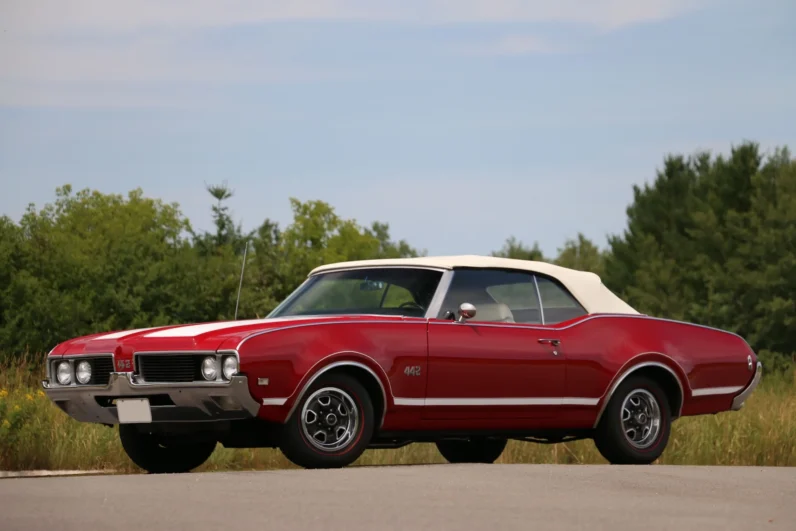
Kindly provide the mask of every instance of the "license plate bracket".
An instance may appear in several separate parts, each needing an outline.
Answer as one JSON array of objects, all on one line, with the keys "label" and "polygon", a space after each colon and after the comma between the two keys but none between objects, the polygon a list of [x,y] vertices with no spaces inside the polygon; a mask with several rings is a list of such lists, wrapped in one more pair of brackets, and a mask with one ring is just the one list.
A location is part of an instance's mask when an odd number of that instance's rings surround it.
[{"label": "license plate bracket", "polygon": [[118,417],[121,424],[138,423],[152,423],[152,417],[150,405],[148,398],[138,398],[134,399],[117,399],[116,404]]}]

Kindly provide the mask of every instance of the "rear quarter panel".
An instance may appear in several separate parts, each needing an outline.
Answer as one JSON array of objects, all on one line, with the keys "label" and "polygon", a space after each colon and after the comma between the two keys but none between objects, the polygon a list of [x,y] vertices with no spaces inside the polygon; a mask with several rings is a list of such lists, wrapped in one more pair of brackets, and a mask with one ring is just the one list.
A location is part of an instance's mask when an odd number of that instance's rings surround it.
[{"label": "rear quarter panel", "polygon": [[605,401],[614,382],[637,365],[650,361],[661,363],[670,368],[680,378],[684,394],[683,415],[716,412],[729,409],[734,393],[693,396],[694,391],[714,393],[722,388],[743,387],[749,383],[754,373],[748,369],[748,355],[756,363],[756,357],[746,341],[732,333],[692,324],[643,316],[606,316],[592,316],[561,328],[562,348],[567,358],[567,383],[569,396],[600,397]]}]

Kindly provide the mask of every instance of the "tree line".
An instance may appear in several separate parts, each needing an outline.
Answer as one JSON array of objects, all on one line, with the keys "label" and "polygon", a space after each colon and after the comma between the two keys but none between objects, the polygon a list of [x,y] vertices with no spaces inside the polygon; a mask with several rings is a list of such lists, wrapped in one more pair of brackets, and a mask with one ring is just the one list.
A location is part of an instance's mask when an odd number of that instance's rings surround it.
[{"label": "tree line", "polygon": [[[55,201],[39,209],[31,204],[19,221],[0,216],[0,353],[12,359],[29,352],[42,354],[64,339],[88,333],[177,323],[222,320],[233,318],[243,253],[246,249],[246,268],[239,310],[239,318],[263,317],[294,289],[314,266],[344,260],[426,255],[403,240],[392,240],[388,223],[374,222],[368,226],[340,217],[327,202],[291,200],[293,221],[284,227],[269,219],[248,233],[233,221],[226,203],[234,194],[226,185],[210,186],[214,231],[196,232],[177,204],[146,197],[139,188],[124,196],[88,190],[75,191],[68,184],[57,189]],[[634,199],[627,209],[627,226],[623,233],[610,236],[604,249],[580,234],[564,243],[555,257],[544,256],[537,243],[527,245],[512,235],[492,255],[546,261],[599,274],[607,286],[643,313],[732,330],[746,338],[771,369],[788,367],[796,355],[796,161],[784,147],[765,155],[756,143],[748,142],[733,147],[727,156],[668,154],[652,182],[634,188]]]}]

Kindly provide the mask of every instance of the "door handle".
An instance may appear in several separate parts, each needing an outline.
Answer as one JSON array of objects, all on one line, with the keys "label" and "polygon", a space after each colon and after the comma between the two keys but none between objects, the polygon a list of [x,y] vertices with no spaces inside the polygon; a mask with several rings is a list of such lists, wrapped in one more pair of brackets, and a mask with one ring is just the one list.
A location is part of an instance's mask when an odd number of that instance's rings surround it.
[{"label": "door handle", "polygon": [[543,344],[548,344],[554,346],[559,346],[560,344],[560,340],[556,339],[538,339],[538,343]]}]

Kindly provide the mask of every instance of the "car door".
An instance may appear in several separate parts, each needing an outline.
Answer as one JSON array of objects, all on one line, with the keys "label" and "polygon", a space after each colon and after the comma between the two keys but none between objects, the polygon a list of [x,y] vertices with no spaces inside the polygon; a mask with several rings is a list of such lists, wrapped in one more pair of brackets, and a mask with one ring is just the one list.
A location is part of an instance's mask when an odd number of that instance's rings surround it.
[{"label": "car door", "polygon": [[[534,275],[528,272],[493,269],[456,269],[438,316],[429,320],[428,337],[429,350],[427,387],[424,414],[425,419],[496,419],[545,417],[554,415],[565,388],[565,362],[557,344],[557,335],[542,325],[538,292]],[[476,309],[475,317],[459,322],[455,317],[462,302],[473,304]]]}]

